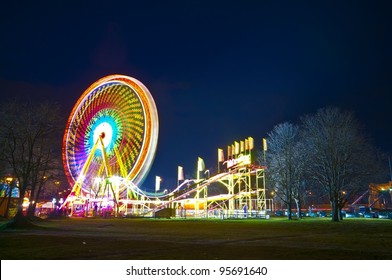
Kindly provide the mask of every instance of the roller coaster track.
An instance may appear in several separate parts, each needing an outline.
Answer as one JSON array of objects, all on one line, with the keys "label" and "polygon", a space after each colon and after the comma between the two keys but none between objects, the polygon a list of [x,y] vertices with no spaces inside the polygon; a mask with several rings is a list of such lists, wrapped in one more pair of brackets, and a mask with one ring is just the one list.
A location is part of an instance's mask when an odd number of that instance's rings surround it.
[{"label": "roller coaster track", "polygon": [[[150,209],[145,213],[147,215],[161,210],[170,206],[174,202],[178,202],[189,197],[189,196],[193,194],[201,191],[206,188],[211,184],[216,182],[220,182],[226,179],[229,180],[232,175],[239,174],[239,170],[244,169],[244,166],[240,166],[231,169],[226,172],[219,173],[206,179],[197,180],[193,179],[189,180],[186,180],[174,190],[168,194],[157,197],[155,196],[145,196],[150,200],[155,199],[156,208]],[[237,192],[239,193],[228,194],[224,194],[211,197],[207,197],[204,199],[200,198],[200,200],[209,201],[217,201],[219,200],[222,201],[213,207],[210,207],[210,211],[221,206],[231,199],[237,198],[243,195],[252,195],[248,192]],[[252,168],[252,166],[248,166],[245,168]],[[252,175],[256,172],[251,171]],[[256,190],[251,193],[255,194]]]},{"label": "roller coaster track", "polygon": [[154,209],[151,209],[148,213],[152,211],[158,211],[164,208],[165,208],[172,203],[183,199],[194,193],[203,189],[207,187],[212,183],[217,182],[225,177],[229,174],[231,174],[235,172],[233,171],[229,171],[231,172],[220,173],[207,179],[203,179],[198,181],[196,180],[193,181],[194,183],[186,187],[185,189],[181,190],[179,188],[178,192],[174,191],[169,194],[170,199],[164,202]]}]

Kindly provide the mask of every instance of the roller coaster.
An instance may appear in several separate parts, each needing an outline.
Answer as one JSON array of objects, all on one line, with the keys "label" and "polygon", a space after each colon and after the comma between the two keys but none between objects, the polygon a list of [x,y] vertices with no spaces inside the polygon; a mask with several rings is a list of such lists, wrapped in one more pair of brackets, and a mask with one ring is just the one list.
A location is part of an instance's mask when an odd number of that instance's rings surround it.
[{"label": "roller coaster", "polygon": [[[251,169],[244,167],[218,174],[208,179],[203,179],[199,181],[191,179],[186,180],[173,191],[169,193],[158,194],[148,193],[141,190],[130,182],[125,182],[120,179],[119,186],[115,186],[114,190],[119,190],[118,194],[114,191],[105,195],[89,196],[87,195],[73,201],[72,216],[94,216],[99,215],[104,216],[108,215],[134,217],[138,216],[145,217],[203,217],[207,218],[211,217],[228,218],[265,218],[267,206],[265,196],[265,188],[257,184],[253,188],[249,183],[251,180],[264,182],[264,169]],[[216,182],[224,184],[227,188],[227,193],[212,196],[208,196],[208,189],[209,185]],[[97,205],[98,209],[93,209]]]},{"label": "roller coaster", "polygon": [[[182,218],[191,217],[214,218],[268,218],[267,211],[271,206],[271,202],[266,199],[265,178],[265,167],[253,164],[253,137],[228,146],[226,160],[224,160],[223,150],[218,149],[218,173],[204,178],[200,176],[204,169],[204,163],[198,166],[197,179],[184,179],[179,177],[178,184],[172,191],[157,192],[153,193],[141,190],[138,186],[150,168],[155,152],[158,134],[158,116],[154,101],[147,88],[139,81],[133,78],[121,75],[110,75],[99,80],[89,87],[79,99],[74,107],[68,120],[63,142],[63,160],[66,174],[72,187],[71,192],[61,206],[70,216],[92,217],[96,216],[133,217],[175,217]],[[209,195],[209,187],[217,183],[222,184],[224,191],[218,194]]]},{"label": "roller coaster", "polygon": [[[240,162],[224,171],[207,178],[197,179],[184,179],[172,192],[147,192],[142,190],[130,180],[118,176],[106,177],[97,177],[91,182],[91,187],[82,189],[82,183],[76,183],[64,204],[71,216],[95,217],[93,216],[136,217],[178,217],[182,218],[191,217],[218,218],[266,218],[266,211],[272,207],[271,201],[266,199],[265,188],[265,167]],[[210,186],[216,183],[220,183],[225,191],[220,194],[210,195],[208,191]],[[237,158],[243,158],[242,154]]]}]

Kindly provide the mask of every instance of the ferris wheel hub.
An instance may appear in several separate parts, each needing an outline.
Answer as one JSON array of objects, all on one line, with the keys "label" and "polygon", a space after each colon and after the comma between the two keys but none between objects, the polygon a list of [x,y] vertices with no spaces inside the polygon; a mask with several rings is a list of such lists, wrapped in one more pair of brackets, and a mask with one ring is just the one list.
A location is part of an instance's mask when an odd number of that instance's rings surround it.
[{"label": "ferris wheel hub", "polygon": [[95,128],[93,138],[94,143],[96,142],[98,138],[102,139],[103,141],[104,147],[107,148],[110,144],[112,142],[113,134],[113,129],[111,125],[107,122],[102,122]]}]

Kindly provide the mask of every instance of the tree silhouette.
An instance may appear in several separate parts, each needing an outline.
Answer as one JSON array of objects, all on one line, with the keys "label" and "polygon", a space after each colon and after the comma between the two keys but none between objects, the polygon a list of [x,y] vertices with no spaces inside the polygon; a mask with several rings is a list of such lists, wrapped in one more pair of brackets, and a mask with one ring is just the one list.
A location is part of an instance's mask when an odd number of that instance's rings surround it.
[{"label": "tree silhouette", "polygon": [[60,157],[59,150],[61,150],[61,121],[59,115],[59,106],[49,103],[41,103],[36,105],[30,102],[21,103],[16,101],[12,101],[3,105],[0,112],[0,140],[3,145],[3,151],[1,160],[6,164],[16,180],[18,184],[19,192],[18,208],[13,222],[16,223],[23,221],[23,199],[28,194],[34,198],[38,197],[40,189],[44,180],[48,177],[48,172],[54,169],[58,169],[58,163],[55,159]]},{"label": "tree silhouette", "polygon": [[292,215],[292,201],[295,200],[297,204],[298,216],[300,218],[301,201],[300,197],[301,191],[302,172],[303,173],[301,153],[298,149],[299,141],[299,126],[286,122],[274,127],[272,131],[268,135],[267,173],[268,182],[273,188],[275,193],[283,202],[287,204],[288,214],[288,219],[291,219]]},{"label": "tree silhouette", "polygon": [[351,112],[344,112],[337,108],[326,107],[318,110],[315,115],[306,116],[302,118],[304,153],[307,159],[307,177],[320,189],[324,190],[328,195],[332,210],[332,221],[338,221],[342,220],[341,209],[347,201],[347,196],[349,192],[353,192],[357,189],[362,178],[370,176],[370,170],[369,166],[374,162],[371,158],[372,149],[361,131],[359,124]]}]

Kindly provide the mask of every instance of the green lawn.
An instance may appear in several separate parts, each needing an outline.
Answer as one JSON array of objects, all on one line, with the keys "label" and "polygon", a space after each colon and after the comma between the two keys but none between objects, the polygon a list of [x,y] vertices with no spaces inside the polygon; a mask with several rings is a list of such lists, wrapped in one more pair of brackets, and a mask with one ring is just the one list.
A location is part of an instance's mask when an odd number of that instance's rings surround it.
[{"label": "green lawn", "polygon": [[339,223],[334,223],[326,218],[309,218],[299,221],[289,221],[279,218],[273,218],[269,220],[221,220],[113,219],[95,219],[74,218],[58,220],[47,220],[36,222],[38,228],[22,230],[0,230],[0,256],[1,260],[10,259],[150,259],[262,259],[278,260],[311,259],[325,260],[332,259],[392,259],[392,220],[370,219],[347,219]]}]

